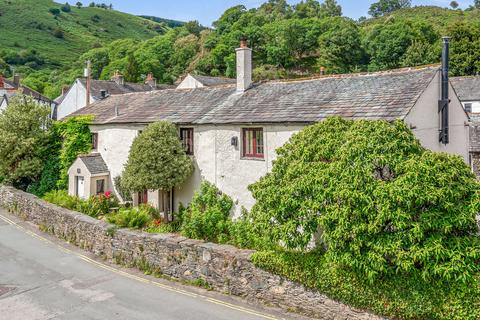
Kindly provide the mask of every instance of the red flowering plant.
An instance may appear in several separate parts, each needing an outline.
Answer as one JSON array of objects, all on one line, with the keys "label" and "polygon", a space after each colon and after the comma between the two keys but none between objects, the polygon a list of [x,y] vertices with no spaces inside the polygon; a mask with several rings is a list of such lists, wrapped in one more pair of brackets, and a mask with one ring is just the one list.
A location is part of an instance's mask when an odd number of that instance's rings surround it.
[{"label": "red flowering plant", "polygon": [[119,203],[117,199],[110,190],[105,193],[90,197],[87,201],[85,201],[80,204],[78,210],[92,217],[96,217],[110,213],[111,209],[119,207]]}]

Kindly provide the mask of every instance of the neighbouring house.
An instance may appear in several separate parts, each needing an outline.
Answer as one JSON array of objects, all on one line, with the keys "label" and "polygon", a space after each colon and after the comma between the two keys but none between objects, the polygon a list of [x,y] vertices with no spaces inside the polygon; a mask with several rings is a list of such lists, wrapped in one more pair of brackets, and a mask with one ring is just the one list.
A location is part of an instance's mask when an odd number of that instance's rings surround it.
[{"label": "neighbouring house", "polygon": [[182,81],[178,84],[177,89],[189,89],[207,87],[217,86],[222,85],[235,84],[236,80],[234,79],[218,77],[204,76],[188,74]]},{"label": "neighbouring house", "polygon": [[453,86],[465,110],[470,115],[470,142],[469,147],[470,157],[470,161],[472,169],[477,176],[480,177],[480,76],[468,76],[464,77],[453,77],[451,80]]},{"label": "neighbouring house", "polygon": [[32,98],[39,103],[47,106],[52,109],[54,109],[56,105],[56,102],[46,97],[34,90],[28,87],[21,84],[19,75],[14,75],[13,81],[7,79],[0,75],[0,111],[6,109],[9,100],[15,96],[20,95],[28,96]]},{"label": "neighbouring house", "polygon": [[[148,190],[134,195],[134,204],[148,202],[161,210],[176,211],[180,203],[187,205],[203,180],[208,180],[235,200],[235,215],[239,215],[242,207],[250,209],[255,202],[247,187],[269,172],[276,157],[275,150],[286,142],[292,135],[306,126],[322,120],[330,116],[339,116],[351,119],[402,120],[409,126],[420,141],[428,149],[459,155],[468,163],[468,117],[448,80],[448,67],[433,66],[374,73],[327,76],[302,80],[252,83],[252,52],[243,40],[237,52],[237,78],[235,84],[225,84],[195,88],[173,89],[111,96],[78,111],[72,115],[95,115],[90,127],[94,144],[94,156],[102,158],[109,172],[109,185],[113,187],[112,180],[122,174],[133,140],[150,123],[162,120],[170,121],[178,126],[179,135],[194,162],[195,170],[192,176],[180,187],[168,192]],[[82,179],[83,174],[71,170],[70,181]],[[75,188],[70,188],[70,194],[75,194]],[[100,190],[94,190],[89,194],[96,194]]]},{"label": "neighbouring house", "polygon": [[[90,80],[90,97],[89,102],[92,103],[106,98],[111,95],[158,90],[169,88],[174,88],[171,86],[157,84],[156,80],[150,72],[143,84],[125,82],[124,77],[117,71],[110,80]],[[87,104],[87,80],[83,78],[81,79],[76,79],[70,87],[62,93],[62,95],[55,99],[59,103],[53,112],[53,118],[57,120],[61,120],[72,113],[86,106]]]}]

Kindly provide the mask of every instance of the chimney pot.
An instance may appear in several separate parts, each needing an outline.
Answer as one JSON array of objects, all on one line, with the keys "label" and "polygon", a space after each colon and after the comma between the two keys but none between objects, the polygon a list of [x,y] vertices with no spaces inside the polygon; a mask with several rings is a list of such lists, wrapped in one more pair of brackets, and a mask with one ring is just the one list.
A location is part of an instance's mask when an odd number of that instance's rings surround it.
[{"label": "chimney pot", "polygon": [[149,85],[152,89],[156,89],[157,85],[157,83],[155,77],[154,78],[153,73],[149,72],[145,81],[145,84]]},{"label": "chimney pot", "polygon": [[119,85],[124,85],[124,78],[122,74],[117,70],[116,70],[112,78],[111,79],[111,80],[116,82]]},{"label": "chimney pot", "polygon": [[247,39],[245,38],[241,38],[240,41],[240,48],[248,48]]}]

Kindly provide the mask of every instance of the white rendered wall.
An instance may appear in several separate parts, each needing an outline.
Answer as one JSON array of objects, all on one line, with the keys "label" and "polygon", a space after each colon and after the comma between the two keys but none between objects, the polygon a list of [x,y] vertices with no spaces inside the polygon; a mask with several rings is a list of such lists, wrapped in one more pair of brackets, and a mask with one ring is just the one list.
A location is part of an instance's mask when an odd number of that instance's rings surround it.
[{"label": "white rendered wall", "polygon": [[[86,106],[86,88],[81,84],[79,80],[76,80],[73,86],[69,90],[67,94],[61,104],[57,108],[57,119],[60,120],[64,118],[74,112]],[[90,102],[93,103],[94,101],[93,97],[90,97]]]},{"label": "white rendered wall", "polygon": [[200,82],[190,75],[186,75],[188,76],[177,86],[177,89],[191,89],[204,87],[204,85]]},{"label": "white rendered wall", "polygon": [[441,77],[439,72],[432,82],[419,99],[405,119],[405,122],[413,128],[412,130],[423,146],[433,151],[444,152],[461,156],[469,164],[469,151],[468,153],[469,138],[468,117],[463,108],[451,85],[449,90],[451,102],[449,106],[449,144],[444,145],[439,142],[440,116],[438,109],[438,102],[441,92]]}]

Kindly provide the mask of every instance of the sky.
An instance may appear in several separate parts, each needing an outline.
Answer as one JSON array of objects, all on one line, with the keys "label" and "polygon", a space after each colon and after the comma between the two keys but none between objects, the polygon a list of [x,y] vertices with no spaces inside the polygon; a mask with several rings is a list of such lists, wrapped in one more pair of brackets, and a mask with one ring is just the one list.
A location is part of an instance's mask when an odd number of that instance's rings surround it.
[{"label": "sky", "polygon": [[[209,27],[226,9],[241,4],[245,5],[248,8],[254,8],[259,6],[267,0],[97,0],[94,2],[104,2],[108,4],[112,3],[115,10],[126,12],[137,15],[149,15],[164,18],[185,21],[198,20],[202,24]],[[344,15],[356,19],[362,16],[367,16],[369,5],[379,0],[336,0],[342,6]],[[433,5],[445,7],[449,6],[450,0],[413,0],[412,5]],[[474,0],[457,0],[461,7],[465,8],[472,4]],[[300,0],[288,0],[289,3],[294,4]],[[86,5],[91,1],[81,1]]]}]

